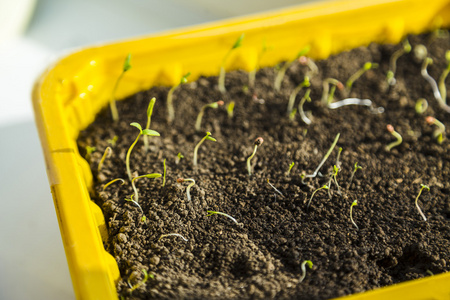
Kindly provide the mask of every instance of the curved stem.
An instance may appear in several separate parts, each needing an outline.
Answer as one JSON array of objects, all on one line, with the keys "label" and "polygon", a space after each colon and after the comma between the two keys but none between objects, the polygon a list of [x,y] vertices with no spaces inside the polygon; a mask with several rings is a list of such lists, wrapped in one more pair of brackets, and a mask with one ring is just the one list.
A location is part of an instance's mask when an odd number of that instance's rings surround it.
[{"label": "curved stem", "polygon": [[142,134],[142,130],[130,147],[127,152],[126,159],[126,167],[128,176],[130,181],[132,181],[132,178],[130,166],[130,156],[133,149]]},{"label": "curved stem", "polygon": [[247,162],[247,167],[249,176],[251,176],[252,172],[251,171],[251,160],[254,156],[257,150],[258,146],[259,145],[255,145],[254,148],[254,150],[252,154],[248,157]]}]

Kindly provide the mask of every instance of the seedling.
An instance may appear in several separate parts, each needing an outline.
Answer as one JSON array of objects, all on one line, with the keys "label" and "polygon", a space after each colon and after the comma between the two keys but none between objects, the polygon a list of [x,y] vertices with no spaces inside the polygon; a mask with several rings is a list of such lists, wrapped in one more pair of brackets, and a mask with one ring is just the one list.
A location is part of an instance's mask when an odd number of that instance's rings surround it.
[{"label": "seedling", "polygon": [[232,101],[228,103],[227,108],[227,112],[229,119],[232,119],[234,115],[234,113],[235,101]]},{"label": "seedling", "polygon": [[86,152],[85,159],[88,160],[91,158],[91,154],[96,151],[96,147],[92,147],[88,145],[88,146],[85,147]]},{"label": "seedling", "polygon": [[204,105],[201,109],[198,115],[196,120],[195,129],[197,132],[201,131],[201,124],[204,113],[207,108],[212,108],[216,109],[220,106],[224,105],[224,101],[220,100],[219,101]]},{"label": "seedling", "polygon": [[427,70],[427,66],[433,62],[432,58],[426,57],[423,61],[421,70],[421,74],[424,79],[429,83],[432,89],[433,93],[434,96],[441,108],[445,110],[446,112],[450,113],[450,106],[447,105],[440,92],[437,84],[435,80],[428,74]]},{"label": "seedling", "polygon": [[399,146],[402,142],[402,137],[399,133],[395,131],[393,126],[390,124],[388,124],[387,127],[388,132],[392,134],[396,139],[397,140],[389,144],[385,147],[386,151],[390,151],[393,148]]},{"label": "seedling", "polygon": [[298,106],[298,110],[300,114],[302,120],[308,125],[310,125],[312,122],[306,115],[304,111],[303,106],[306,101],[311,102],[310,93],[311,89],[307,89],[305,93],[305,94],[300,101]]},{"label": "seedling", "polygon": [[191,178],[178,178],[177,181],[178,183],[182,183],[187,181],[192,183],[187,186],[186,191],[187,200],[190,201],[191,201],[191,197],[190,192],[191,187],[195,185],[195,180]]},{"label": "seedling", "polygon": [[188,242],[188,239],[181,235],[182,234],[174,233],[170,233],[168,234],[164,234],[159,237],[158,241],[159,241],[163,238],[171,236],[175,236],[179,237],[186,242]]},{"label": "seedling", "polygon": [[236,41],[231,48],[226,54],[223,59],[220,68],[220,72],[218,80],[218,86],[219,90],[222,94],[226,94],[225,81],[225,65],[226,61],[233,50],[240,47],[242,45],[242,41],[245,35],[244,36],[244,33],[240,35],[240,36]]},{"label": "seedling", "polygon": [[105,159],[110,157],[112,153],[112,149],[109,147],[108,146],[105,150],[103,155],[100,161],[98,166],[97,171],[100,172],[103,166]]},{"label": "seedling", "polygon": [[439,89],[443,102],[446,103],[447,95],[445,81],[450,71],[450,50],[447,50],[445,54],[445,57],[447,62],[447,66],[442,73],[439,79]]},{"label": "seedling", "polygon": [[308,57],[303,55],[298,58],[299,63],[302,65],[307,66],[310,70],[305,74],[307,75],[311,77],[312,77],[318,74],[319,72],[319,70],[317,66],[312,59]]},{"label": "seedling", "polygon": [[309,52],[310,48],[311,47],[307,46],[301,50],[297,55],[294,60],[284,62],[282,66],[280,67],[278,71],[275,79],[274,86],[275,91],[280,91],[281,85],[285,74],[287,70],[296,60],[302,56],[307,54]]},{"label": "seedling", "polygon": [[178,84],[174,85],[169,91],[167,97],[167,103],[166,101],[167,109],[167,119],[169,124],[173,122],[175,116],[173,104],[173,92],[182,84],[187,83],[188,80],[187,79],[191,74],[189,71],[187,74],[183,75]]},{"label": "seedling", "polygon": [[[331,187],[331,184],[334,180],[335,186],[336,184],[338,194],[341,195],[340,187],[337,181],[337,175],[339,171],[339,168],[335,165],[333,165],[333,172],[330,177],[328,185],[328,187]],[[328,194],[330,198],[332,197],[331,193],[331,189],[328,189]]]},{"label": "seedling", "polygon": [[436,125],[437,127],[437,128],[433,133],[433,137],[437,140],[438,144],[442,144],[443,138],[443,134],[445,133],[445,129],[446,129],[444,124],[435,118],[431,116],[429,116],[426,118],[426,122],[430,125]]},{"label": "seedling", "polygon": [[421,98],[417,100],[415,106],[415,110],[417,114],[422,114],[426,111],[428,107],[428,103],[426,99],[425,98]]},{"label": "seedling", "polygon": [[214,142],[218,141],[216,139],[210,136],[211,134],[210,132],[206,132],[205,138],[204,136],[195,147],[194,150],[193,161],[193,165],[196,166],[197,166],[197,158],[198,150],[200,146],[205,140],[209,140]]},{"label": "seedling", "polygon": [[267,179],[267,183],[279,194],[284,197],[283,193],[278,190],[275,186],[271,184],[268,178]]},{"label": "seedling", "polygon": [[115,97],[116,91],[121,80],[123,76],[131,67],[130,61],[131,59],[131,54],[128,54],[126,58],[125,59],[123,66],[122,71],[117,80],[113,89],[110,102],[110,106],[112,117],[114,122],[117,122],[119,119],[118,111],[117,109]]},{"label": "seedling", "polygon": [[359,229],[359,228],[356,223],[355,223],[353,219],[352,214],[353,207],[357,205],[357,200],[354,200],[350,207],[350,217],[351,221],[353,224],[357,229],[358,231]]},{"label": "seedling", "polygon": [[178,164],[181,160],[182,159],[184,158],[184,154],[183,156],[180,151],[177,155],[176,160],[175,158],[175,163]]},{"label": "seedling", "polygon": [[316,177],[320,169],[328,158],[336,145],[339,139],[340,135],[340,133],[338,133],[335,138],[331,146],[316,169],[312,174],[306,175],[303,177],[308,178],[312,178]]},{"label": "seedling", "polygon": [[329,190],[329,187],[326,185],[323,186],[315,190],[312,194],[309,200],[307,205],[307,209],[309,209],[311,202],[315,194],[319,191],[323,189],[325,190]]},{"label": "seedling", "polygon": [[[342,91],[344,90],[344,86],[341,82],[336,79],[332,78],[326,78],[323,82],[323,90],[322,97],[321,99],[323,103],[328,105],[333,102],[336,88],[341,91]],[[330,90],[330,86],[331,84],[331,88]]]},{"label": "seedling", "polygon": [[261,58],[263,55],[268,49],[264,39],[262,49],[258,55],[256,67],[248,73],[249,83],[249,87],[254,87],[255,80],[256,76],[256,74]]},{"label": "seedling", "polygon": [[298,109],[294,108],[289,115],[289,119],[291,122],[295,120],[295,116],[297,112],[297,110]]},{"label": "seedling", "polygon": [[118,181],[122,182],[121,183],[121,185],[124,185],[125,184],[125,180],[121,178],[117,178],[115,179],[114,179],[110,181],[103,186],[103,191],[109,186],[114,183]]},{"label": "seedling", "polygon": [[125,198],[125,201],[134,203],[139,209],[140,210],[142,214],[141,221],[145,223],[146,223],[146,217],[142,208],[139,204],[139,203],[134,200],[133,199],[133,195],[134,197],[133,193],[128,200],[128,198]]},{"label": "seedling", "polygon": [[415,204],[417,209],[419,213],[425,222],[427,219],[425,215],[423,213],[418,204],[418,200],[423,190],[426,189],[429,191],[430,189],[427,185],[421,184],[421,188],[418,195],[417,196],[415,200]]},{"label": "seedling", "polygon": [[251,164],[251,160],[254,156],[256,152],[258,147],[261,146],[264,141],[262,137],[259,137],[255,140],[254,145],[254,150],[252,154],[248,157],[247,162],[247,168],[249,176],[251,176],[252,172]]},{"label": "seedling", "polygon": [[347,188],[350,189],[351,187],[354,176],[358,169],[362,169],[362,168],[360,165],[359,167],[357,161],[354,165],[354,169],[351,175],[348,186]]},{"label": "seedling", "polygon": [[371,113],[376,114],[382,113],[384,112],[384,108],[383,107],[379,107],[375,108],[372,106],[372,101],[368,99],[350,98],[346,98],[346,99],[328,104],[328,108],[332,109],[336,109],[344,106],[351,105],[357,105],[366,106],[370,108]]},{"label": "seedling", "polygon": [[378,67],[378,64],[370,62],[366,62],[363,66],[362,68],[361,68],[352,75],[350,77],[346,82],[346,90],[347,94],[349,94],[355,81],[360,78],[363,74],[367,72],[368,70],[373,69]]},{"label": "seedling", "polygon": [[150,274],[149,275],[145,269],[143,269],[142,272],[144,275],[144,276],[143,280],[138,282],[136,285],[132,286],[130,282],[130,277],[127,282],[130,288],[130,293],[131,293],[138,288],[145,284],[146,282],[149,278],[153,279],[154,277],[154,275]]},{"label": "seedling", "polygon": [[[150,101],[147,110],[147,120],[146,129],[150,129],[152,113],[153,113],[153,109],[156,101],[156,99],[154,96]],[[144,135],[144,153],[147,153],[149,146],[149,137],[146,135]]]},{"label": "seedling", "polygon": [[295,164],[295,162],[291,162],[291,165],[290,163],[289,168],[287,172],[287,175],[290,176],[290,173]]},{"label": "seedling", "polygon": [[164,187],[166,182],[166,159],[164,159],[163,162],[163,180],[162,187]]},{"label": "seedling", "polygon": [[310,87],[310,83],[309,78],[310,77],[306,76],[304,77],[304,81],[297,86],[292,92],[290,95],[290,96],[287,108],[287,115],[289,116],[290,112],[291,113],[294,106],[296,97],[301,90],[305,87]]},{"label": "seedling", "polygon": [[305,279],[306,275],[306,266],[308,266],[311,270],[313,266],[313,265],[312,261],[308,260],[306,260],[302,262],[301,266],[302,274],[299,280],[299,284],[300,283]]},{"label": "seedling", "polygon": [[135,140],[130,147],[127,152],[126,159],[126,167],[128,176],[130,181],[132,181],[132,178],[130,166],[130,156],[133,149],[136,144],[141,136],[143,135],[154,136],[159,136],[161,135],[157,132],[153,130],[147,129],[142,130],[141,124],[134,122],[129,125],[136,127],[139,131],[139,133]]},{"label": "seedling", "polygon": [[113,147],[115,147],[118,139],[118,137],[116,134],[112,139],[108,139],[107,142]]},{"label": "seedling", "polygon": [[134,196],[135,194],[136,198],[135,202],[138,203],[139,201],[139,197],[137,189],[135,185],[135,181],[138,179],[143,178],[155,179],[160,177],[163,176],[159,173],[153,173],[149,174],[138,176],[132,179],[131,184],[132,182],[132,187],[134,191]]},{"label": "seedling", "polygon": [[415,57],[421,61],[427,58],[428,52],[426,46],[422,44],[419,44],[415,46],[413,50]]},{"label": "seedling", "polygon": [[386,79],[389,85],[395,85],[396,81],[395,76],[398,58],[405,54],[409,53],[410,52],[412,48],[410,44],[409,43],[408,39],[403,40],[403,47],[395,51],[392,55],[390,59],[389,70],[387,73]]},{"label": "seedling", "polygon": [[227,217],[232,220],[235,224],[239,225],[235,218],[234,218],[231,216],[225,213],[216,211],[207,211],[208,214],[205,216],[210,216],[216,214],[222,215]]}]

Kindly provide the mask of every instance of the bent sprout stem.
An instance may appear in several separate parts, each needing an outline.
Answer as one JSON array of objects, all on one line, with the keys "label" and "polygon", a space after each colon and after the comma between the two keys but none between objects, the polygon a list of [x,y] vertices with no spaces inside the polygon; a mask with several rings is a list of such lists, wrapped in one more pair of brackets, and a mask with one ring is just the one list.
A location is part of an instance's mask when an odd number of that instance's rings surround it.
[{"label": "bent sprout stem", "polygon": [[146,217],[142,208],[139,204],[139,203],[134,200],[133,199],[134,194],[132,194],[129,199],[125,198],[125,201],[134,203],[139,209],[140,210],[142,214],[141,221],[144,221],[142,222],[146,223]]},{"label": "bent sprout stem", "polygon": [[357,229],[358,231],[359,229],[359,228],[356,223],[355,223],[353,219],[352,214],[353,207],[357,205],[357,200],[354,200],[350,207],[350,217],[351,221],[353,224]]},{"label": "bent sprout stem", "polygon": [[318,74],[319,72],[319,70],[317,66],[312,59],[306,56],[300,56],[298,59],[299,63],[306,66],[310,69],[306,74],[311,77],[312,77]]},{"label": "bent sprout stem", "polygon": [[167,108],[167,120],[170,125],[173,121],[175,116],[173,104],[173,94],[176,89],[181,85],[188,82],[187,78],[192,74],[189,71],[187,74],[183,75],[178,84],[172,86],[168,93],[167,98],[166,106]]},{"label": "bent sprout stem", "polygon": [[409,43],[408,39],[403,40],[403,47],[395,51],[392,55],[390,59],[389,67],[390,67],[389,71],[387,73],[386,79],[389,85],[393,86],[396,82],[395,76],[397,64],[397,60],[404,54],[406,54],[410,52],[412,48],[410,44]]},{"label": "bent sprout stem", "polygon": [[170,233],[168,234],[163,234],[159,237],[158,241],[159,241],[163,238],[171,236],[175,236],[179,237],[186,242],[188,242],[188,239],[183,236],[183,235],[176,233]]},{"label": "bent sprout stem", "polygon": [[282,82],[285,74],[288,68],[300,57],[308,53],[311,47],[307,46],[301,50],[297,55],[294,60],[284,62],[282,66],[278,71],[274,82],[274,88],[276,92],[280,91]]},{"label": "bent sprout stem", "polygon": [[315,194],[320,190],[324,189],[328,190],[330,188],[326,185],[323,186],[315,190],[312,194],[309,200],[307,205],[307,209],[309,209],[311,202]]},{"label": "bent sprout stem", "polygon": [[153,275],[149,275],[145,269],[142,270],[142,271],[144,275],[144,279],[136,284],[137,285],[132,286],[129,278],[128,281],[127,281],[130,288],[130,293],[131,293],[138,288],[145,284],[148,279],[149,278],[153,278]]},{"label": "bent sprout stem", "polygon": [[108,146],[105,150],[103,155],[98,165],[97,171],[100,172],[103,166],[105,159],[111,157],[112,151],[113,150],[109,147]]},{"label": "bent sprout stem", "polygon": [[209,213],[205,216],[210,216],[216,214],[225,216],[232,220],[235,224],[239,225],[239,224],[235,218],[225,213],[216,211],[209,211],[208,209],[207,213]]},{"label": "bent sprout stem", "polygon": [[226,93],[225,82],[225,64],[227,59],[234,49],[238,48],[242,45],[242,41],[245,35],[243,32],[234,44],[231,49],[230,48],[224,57],[220,66],[220,71],[218,81],[218,88],[221,93],[224,94]]},{"label": "bent sprout stem", "polygon": [[254,156],[256,152],[258,147],[261,146],[264,141],[262,137],[259,137],[255,140],[254,145],[254,150],[252,154],[248,157],[247,162],[247,168],[249,176],[251,176],[252,175],[251,160]]},{"label": "bent sprout stem", "polygon": [[276,188],[275,186],[270,183],[269,178],[267,178],[267,183],[279,194],[284,197],[283,193]]},{"label": "bent sprout stem", "polygon": [[112,117],[114,122],[116,122],[119,120],[119,116],[116,104],[116,101],[115,96],[119,83],[124,75],[131,67],[130,61],[131,59],[131,54],[128,54],[124,62],[121,74],[119,76],[115,84],[111,95],[110,106]]},{"label": "bent sprout stem", "polygon": [[121,181],[121,185],[124,185],[125,184],[125,180],[121,178],[118,178],[114,179],[110,181],[103,186],[103,191],[109,186],[114,183],[118,181]]},{"label": "bent sprout stem", "polygon": [[384,112],[384,108],[383,107],[373,108],[372,105],[373,104],[371,100],[367,99],[351,98],[347,98],[340,101],[331,103],[328,104],[328,108],[332,109],[336,109],[344,106],[351,105],[358,105],[365,106],[369,107],[370,111],[375,114],[383,113]]},{"label": "bent sprout stem", "polygon": [[311,270],[313,266],[313,265],[312,261],[308,260],[306,260],[302,262],[301,266],[302,274],[299,280],[299,284],[300,283],[305,279],[306,275],[306,266],[308,266]]},{"label": "bent sprout stem", "polygon": [[194,149],[193,162],[194,167],[197,166],[197,162],[198,150],[200,146],[205,140],[209,140],[214,142],[218,141],[216,139],[210,136],[211,134],[210,132],[206,132],[205,138],[204,136],[195,147]]},{"label": "bent sprout stem", "polygon": [[435,80],[428,74],[427,70],[427,66],[433,62],[432,58],[426,57],[423,61],[421,70],[421,74],[424,79],[429,83],[431,87],[435,98],[438,102],[439,106],[443,109],[448,113],[450,113],[450,106],[447,105],[440,92],[437,84]]},{"label": "bent sprout stem", "polygon": [[306,101],[311,102],[310,93],[311,90],[309,88],[305,93],[305,94],[300,101],[298,106],[298,110],[302,120],[308,125],[310,125],[312,122],[306,115],[304,111],[303,106]]},{"label": "bent sprout stem", "polygon": [[191,187],[195,185],[195,180],[191,178],[178,178],[177,181],[178,183],[182,183],[187,181],[188,182],[192,182],[187,186],[186,191],[187,200],[190,201],[191,201],[191,197],[190,192]]},{"label": "bent sprout stem", "polygon": [[212,108],[216,109],[220,106],[224,105],[224,101],[220,100],[218,101],[204,105],[201,109],[197,117],[195,127],[195,129],[198,133],[201,129],[201,124],[204,113],[207,108]]},{"label": "bent sprout stem", "polygon": [[447,50],[445,54],[445,57],[447,62],[447,66],[442,73],[439,79],[439,85],[438,83],[440,93],[441,95],[442,100],[446,105],[447,101],[446,99],[447,97],[447,93],[445,83],[445,81],[450,71],[450,50]]},{"label": "bent sprout stem", "polygon": [[149,174],[138,176],[132,179],[131,184],[132,182],[132,187],[134,191],[134,194],[136,198],[135,202],[137,203],[139,202],[139,198],[137,189],[134,182],[138,179],[143,178],[147,178],[154,179],[158,178],[162,176],[160,173],[151,173],[153,174]]},{"label": "bent sprout stem", "polygon": [[357,161],[354,165],[354,169],[351,175],[348,186],[347,188],[350,189],[351,187],[354,176],[358,169],[362,169],[362,168],[360,165],[359,167]]},{"label": "bent sprout stem", "polygon": [[305,76],[303,82],[298,85],[292,92],[290,95],[290,96],[287,108],[287,115],[289,116],[294,106],[296,97],[301,90],[305,87],[310,87],[310,83],[309,78],[308,76]]},{"label": "bent sprout stem", "polygon": [[423,190],[426,189],[429,191],[430,189],[427,185],[421,184],[421,188],[418,195],[417,196],[415,200],[415,205],[419,213],[425,222],[427,219],[425,215],[423,213],[418,204],[418,200]]},{"label": "bent sprout stem", "polygon": [[336,145],[339,139],[340,135],[340,133],[338,133],[335,138],[331,146],[323,158],[319,165],[313,173],[313,174],[306,175],[303,177],[308,178],[312,178],[316,177],[320,169],[325,162],[328,158]]},{"label": "bent sprout stem", "polygon": [[349,94],[351,91],[353,83],[358,79],[365,73],[369,70],[378,67],[378,64],[369,62],[366,62],[363,66],[362,68],[361,68],[352,75],[350,77],[347,81],[345,86],[347,94]]},{"label": "bent sprout stem", "polygon": [[[337,88],[342,91],[344,89],[344,85],[339,81],[337,79],[331,78],[327,78],[323,80],[323,85],[322,83],[323,88],[322,97],[321,99],[322,103],[329,105],[329,104],[333,102],[335,92],[336,88]],[[332,85],[331,90],[330,88],[330,84]]]},{"label": "bent sprout stem", "polygon": [[445,129],[446,129],[444,124],[435,118],[431,116],[429,116],[426,118],[426,122],[430,125],[435,125],[438,127],[433,133],[433,137],[437,140],[438,144],[442,144],[443,138],[444,132],[445,134]]},{"label": "bent sprout stem", "polygon": [[402,137],[399,133],[395,131],[393,126],[390,124],[388,124],[387,127],[388,132],[392,134],[397,140],[389,144],[384,148],[388,151],[389,151],[393,148],[399,146],[402,142]]}]

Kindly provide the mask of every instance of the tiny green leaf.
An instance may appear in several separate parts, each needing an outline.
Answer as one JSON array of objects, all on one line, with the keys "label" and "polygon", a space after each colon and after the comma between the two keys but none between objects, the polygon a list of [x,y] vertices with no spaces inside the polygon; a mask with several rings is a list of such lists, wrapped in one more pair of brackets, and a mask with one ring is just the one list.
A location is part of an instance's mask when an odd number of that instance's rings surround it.
[{"label": "tiny green leaf", "polygon": [[142,132],[143,135],[152,136],[160,136],[160,135],[157,131],[149,129],[144,129]]},{"label": "tiny green leaf", "polygon": [[216,139],[209,136],[207,136],[206,139],[212,141],[216,142],[217,140]]},{"label": "tiny green leaf", "polygon": [[237,40],[233,46],[232,49],[235,49],[241,46],[242,45],[242,41],[245,35],[243,32],[240,37]]},{"label": "tiny green leaf", "polygon": [[297,59],[298,58],[307,54],[310,50],[310,46],[308,45],[306,46],[301,50],[300,51],[297,55]]},{"label": "tiny green leaf", "polygon": [[191,72],[189,72],[183,76],[180,81],[180,85],[181,84],[187,83],[188,79],[187,81],[187,76],[188,78],[191,74]]},{"label": "tiny green leaf", "polygon": [[162,174],[158,173],[150,173],[152,174],[148,174],[140,176],[141,177],[143,177],[153,179],[158,178],[162,176]]},{"label": "tiny green leaf", "polygon": [[184,158],[184,154],[183,156],[180,151],[177,155],[178,158],[180,159]]},{"label": "tiny green leaf", "polygon": [[420,184],[423,189],[427,189],[429,192],[430,189],[427,185],[421,184]]},{"label": "tiny green leaf", "polygon": [[131,66],[130,62],[131,58],[131,54],[128,54],[124,62],[123,68],[123,72],[125,72],[129,70],[130,68],[131,70]]},{"label": "tiny green leaf", "polygon": [[147,117],[150,118],[152,116],[153,110],[156,100],[156,99],[154,96],[150,101],[148,106],[147,113]]},{"label": "tiny green leaf", "polygon": [[138,128],[142,133],[142,128],[140,124],[136,122],[132,122],[131,124],[130,122],[130,125],[135,127]]},{"label": "tiny green leaf", "polygon": [[307,266],[311,269],[313,266],[313,265],[312,261],[308,260],[305,261]]}]

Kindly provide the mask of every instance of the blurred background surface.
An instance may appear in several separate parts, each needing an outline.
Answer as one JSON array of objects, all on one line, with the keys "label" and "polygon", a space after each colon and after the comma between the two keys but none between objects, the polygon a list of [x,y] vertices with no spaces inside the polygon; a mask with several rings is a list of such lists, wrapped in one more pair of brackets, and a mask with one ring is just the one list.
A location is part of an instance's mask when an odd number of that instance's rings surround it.
[{"label": "blurred background surface", "polygon": [[0,0],[0,171],[0,198],[3,213],[0,222],[0,299],[73,299],[74,296],[47,177],[41,148],[34,122],[30,96],[34,81],[51,62],[65,54],[78,48],[104,42],[144,35],[161,31],[300,4],[312,0],[189,0],[38,0]]}]

